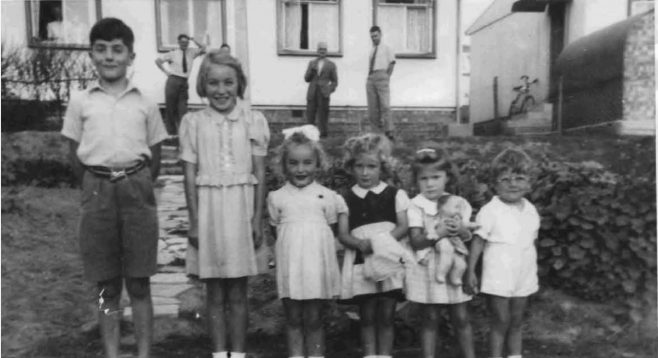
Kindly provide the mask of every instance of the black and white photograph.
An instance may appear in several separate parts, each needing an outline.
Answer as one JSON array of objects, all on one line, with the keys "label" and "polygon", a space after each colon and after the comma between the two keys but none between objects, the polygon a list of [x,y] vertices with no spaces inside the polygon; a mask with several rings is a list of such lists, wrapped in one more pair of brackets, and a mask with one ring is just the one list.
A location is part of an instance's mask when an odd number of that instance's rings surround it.
[{"label": "black and white photograph", "polygon": [[658,356],[656,170],[655,0],[0,0],[1,76],[1,356],[11,358],[413,358],[650,358]]}]

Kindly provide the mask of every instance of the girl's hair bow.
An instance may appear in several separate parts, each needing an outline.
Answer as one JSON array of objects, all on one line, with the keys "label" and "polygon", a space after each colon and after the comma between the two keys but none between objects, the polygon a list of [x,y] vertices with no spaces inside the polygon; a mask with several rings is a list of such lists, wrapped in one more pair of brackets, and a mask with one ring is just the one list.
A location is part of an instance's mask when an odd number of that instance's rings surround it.
[{"label": "girl's hair bow", "polygon": [[293,134],[298,133],[302,134],[309,139],[313,141],[320,141],[320,133],[317,127],[310,124],[300,126],[289,128],[282,130],[283,136],[284,134],[284,139],[289,139]]}]

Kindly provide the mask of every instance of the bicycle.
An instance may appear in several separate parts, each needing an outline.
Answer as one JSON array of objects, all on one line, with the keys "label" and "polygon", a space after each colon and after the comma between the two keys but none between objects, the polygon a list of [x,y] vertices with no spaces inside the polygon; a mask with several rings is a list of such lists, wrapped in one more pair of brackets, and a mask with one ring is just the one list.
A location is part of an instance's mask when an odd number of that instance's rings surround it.
[{"label": "bicycle", "polygon": [[533,106],[535,105],[535,99],[530,93],[530,86],[539,82],[537,78],[529,82],[529,78],[526,74],[520,77],[522,84],[518,86],[513,87],[513,89],[517,94],[516,98],[511,102],[508,113],[508,118],[511,118],[513,115],[525,113]]}]

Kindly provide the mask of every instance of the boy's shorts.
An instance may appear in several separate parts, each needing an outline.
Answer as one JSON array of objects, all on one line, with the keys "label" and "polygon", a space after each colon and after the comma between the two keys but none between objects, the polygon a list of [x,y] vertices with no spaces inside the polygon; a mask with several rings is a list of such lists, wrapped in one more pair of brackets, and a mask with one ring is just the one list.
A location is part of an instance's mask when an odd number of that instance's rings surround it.
[{"label": "boy's shorts", "polygon": [[79,238],[86,278],[95,283],[118,277],[149,277],[156,273],[157,261],[158,225],[156,204],[150,172],[147,166],[141,170],[118,181],[114,182],[86,171],[83,178],[82,189],[81,221],[79,231]]}]

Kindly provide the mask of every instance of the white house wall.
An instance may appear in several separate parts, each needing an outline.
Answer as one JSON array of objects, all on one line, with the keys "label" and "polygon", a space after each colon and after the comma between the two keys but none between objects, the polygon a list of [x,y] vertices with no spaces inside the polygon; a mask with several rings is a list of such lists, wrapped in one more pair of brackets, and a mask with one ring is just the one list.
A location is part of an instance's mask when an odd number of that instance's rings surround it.
[{"label": "white house wall", "polygon": [[[251,100],[253,104],[278,106],[305,105],[306,84],[303,79],[305,68],[312,56],[278,56],[277,51],[277,0],[250,0],[246,2],[248,47],[247,63]],[[456,103],[455,87],[456,69],[456,44],[455,33],[457,0],[437,0],[436,17],[436,59],[398,59],[391,82],[391,105],[395,107],[454,107]],[[372,23],[372,0],[344,0],[341,4],[343,57],[331,58],[338,66],[339,86],[332,98],[332,106],[366,106],[365,82],[371,43],[368,30]],[[135,50],[136,57],[132,71],[133,81],[151,97],[160,103],[164,102],[165,75],[157,68],[154,62],[158,55],[156,36],[155,0],[103,0],[101,4],[103,17],[118,17],[127,23],[136,34]],[[25,2],[21,0],[2,0],[2,38],[6,43],[13,42],[22,46],[26,45],[26,19]],[[238,51],[236,20],[236,0],[226,0],[227,42]],[[195,79],[199,62],[198,58],[193,67],[190,83],[190,104],[202,103],[195,92]],[[382,29],[384,43],[386,40],[386,29]]]},{"label": "white house wall", "polygon": [[545,98],[548,86],[549,31],[550,25],[548,18],[542,13],[511,14],[490,26],[485,27],[471,36],[471,70],[470,117],[472,122],[478,122],[494,118],[493,78],[498,76],[498,108],[500,117],[507,115],[509,105],[517,94],[511,89],[521,83],[519,78],[523,75],[528,75],[531,80],[538,77],[539,83],[531,86],[532,93],[538,102]]},{"label": "white house wall", "polygon": [[617,22],[624,20],[628,17],[628,4],[629,0],[574,0],[568,4],[567,13],[567,31],[565,45],[574,41],[579,38]]},{"label": "white house wall", "polygon": [[[274,0],[251,0],[247,2],[251,97],[252,103],[259,105],[283,106],[288,105],[305,105],[307,84],[302,79],[310,56],[278,56],[277,51],[277,17],[276,7],[278,2]],[[455,107],[455,70],[456,58],[455,28],[456,0],[437,1],[437,59],[398,59],[391,81],[391,105],[401,107]],[[372,0],[343,0],[342,5],[342,23],[343,57],[331,57],[338,67],[339,87],[331,98],[331,105],[336,106],[366,106],[365,84],[368,65],[368,54],[372,45],[369,36],[369,28],[372,24]],[[383,28],[383,42],[386,42],[386,29]]]}]

